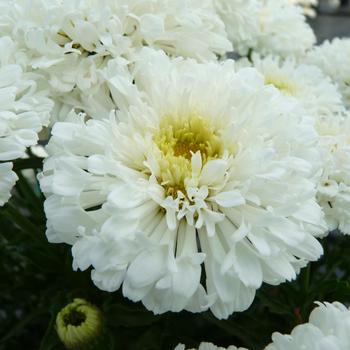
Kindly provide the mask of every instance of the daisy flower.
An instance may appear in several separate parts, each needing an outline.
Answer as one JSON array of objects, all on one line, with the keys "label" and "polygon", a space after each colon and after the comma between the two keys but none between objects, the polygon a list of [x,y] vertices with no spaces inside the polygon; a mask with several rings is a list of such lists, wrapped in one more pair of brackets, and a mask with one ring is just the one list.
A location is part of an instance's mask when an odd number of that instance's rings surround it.
[{"label": "daisy flower", "polygon": [[321,46],[316,46],[306,54],[305,62],[318,66],[323,72],[329,76],[338,87],[342,94],[345,105],[350,109],[350,67],[349,63],[350,49],[350,39],[344,39],[336,38],[331,41],[326,40]]},{"label": "daisy flower", "polygon": [[256,46],[252,47],[253,50],[258,52],[263,55],[271,54],[278,55],[282,57],[286,57],[290,56],[297,57],[304,55],[307,50],[312,48],[316,41],[316,38],[312,29],[307,23],[301,8],[293,4],[288,0],[263,0],[261,10],[259,15],[260,33]]},{"label": "daisy flower", "polygon": [[344,113],[345,111],[340,93],[329,77],[324,74],[318,67],[311,65],[297,63],[294,58],[288,58],[284,60],[276,56],[268,56],[262,59],[258,54],[253,54],[251,58],[251,62],[245,59],[241,60],[237,65],[244,66],[253,66],[264,76],[265,84],[272,85],[286,96],[295,99],[305,108],[306,112],[317,119],[327,116],[331,116]]},{"label": "daisy flower", "polygon": [[319,146],[323,153],[323,169],[319,184],[317,197],[326,214],[326,218],[330,231],[338,228],[345,233],[350,233],[350,202],[347,198],[349,190],[350,180],[347,175],[350,170],[350,160],[349,145],[350,135],[349,120],[342,102],[342,98],[337,88],[328,77],[320,69],[315,66],[303,64],[298,64],[292,59],[281,60],[280,58],[269,56],[262,58],[253,54],[251,63],[244,59],[237,63],[239,67],[253,66],[264,76],[265,84],[272,85],[287,97],[296,100],[315,121],[316,130],[319,134]]},{"label": "daisy flower", "polygon": [[25,73],[21,65],[17,64],[15,56],[17,49],[11,38],[7,37],[1,37],[0,42],[0,155],[0,205],[4,205],[10,197],[10,192],[17,179],[17,175],[12,170],[12,160],[19,158],[25,155],[25,148],[36,144],[38,139],[38,133],[44,125],[48,124],[52,104],[50,100],[46,98],[46,91],[37,91],[37,76],[29,73]]},{"label": "daisy flower", "polygon": [[134,59],[132,78],[118,66],[119,73],[109,77],[109,89],[120,108],[107,119],[99,120],[73,116],[65,122],[55,124],[48,149],[49,155],[40,178],[42,189],[46,195],[45,209],[48,220],[47,238],[52,242],[64,242],[73,245],[74,268],[84,270],[92,266],[92,279],[99,288],[109,291],[117,290],[122,285],[124,295],[135,302],[141,300],[147,308],[157,313],[186,310],[200,312],[210,308],[217,318],[227,318],[232,312],[246,310],[254,299],[255,292],[264,282],[276,285],[295,278],[301,267],[321,256],[322,248],[317,239],[326,232],[322,211],[316,201],[316,185],[314,178],[320,165],[316,131],[299,105],[287,99],[275,89],[264,84],[264,79],[255,69],[249,68],[235,73],[232,61],[201,64],[180,58],[171,61],[163,52],[144,49]]},{"label": "daisy flower", "polygon": [[272,335],[272,343],[264,350],[299,350],[303,349],[312,350],[328,349],[337,350],[346,350],[350,348],[350,312],[343,304],[336,302],[332,303],[316,303],[319,305],[312,312],[308,323],[296,326],[293,330],[290,335],[283,335],[277,332]]},{"label": "daisy flower", "polygon": [[261,8],[261,3],[257,0],[214,0],[216,10],[225,24],[228,37],[234,45],[234,51],[242,55],[246,55],[250,48],[254,47],[257,43],[257,39],[260,31],[258,18]]}]

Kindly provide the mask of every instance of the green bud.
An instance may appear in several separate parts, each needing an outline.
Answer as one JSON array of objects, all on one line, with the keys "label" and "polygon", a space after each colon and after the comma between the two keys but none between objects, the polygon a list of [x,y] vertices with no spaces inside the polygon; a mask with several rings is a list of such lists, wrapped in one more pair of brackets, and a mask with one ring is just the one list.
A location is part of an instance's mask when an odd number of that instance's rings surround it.
[{"label": "green bud", "polygon": [[73,302],[64,307],[57,315],[56,320],[56,328],[59,337],[66,347],[68,349],[86,349],[96,342],[102,332],[102,313],[97,307],[89,303],[85,299],[76,298]]}]

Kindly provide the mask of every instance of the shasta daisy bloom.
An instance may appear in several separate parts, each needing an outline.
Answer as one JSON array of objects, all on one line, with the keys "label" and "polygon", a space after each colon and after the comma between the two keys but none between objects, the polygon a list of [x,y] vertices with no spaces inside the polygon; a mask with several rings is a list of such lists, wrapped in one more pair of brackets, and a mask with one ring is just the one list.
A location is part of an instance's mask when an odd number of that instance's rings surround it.
[{"label": "shasta daisy bloom", "polygon": [[317,147],[317,135],[309,119],[297,104],[287,99],[274,88],[264,85],[263,77],[251,67],[234,73],[233,62],[199,64],[192,60],[177,59],[171,60],[163,53],[144,48],[135,59],[132,78],[122,71],[109,78],[109,88],[120,109],[108,119],[101,120],[70,117],[69,121],[55,124],[48,148],[49,155],[40,178],[41,186],[47,197],[45,208],[48,221],[47,238],[52,242],[64,242],[73,245],[74,268],[84,270],[92,266],[92,279],[99,288],[109,291],[117,290],[123,284],[123,294],[134,301],[142,301],[147,308],[157,313],[185,310],[200,312],[210,308],[218,318],[227,318],[232,312],[246,310],[253,300],[255,292],[263,282],[275,284],[294,279],[301,268],[309,261],[318,259],[322,253],[322,248],[316,237],[323,235],[326,229],[321,209],[316,202],[315,173],[319,171],[320,162]]},{"label": "shasta daisy bloom", "polygon": [[263,0],[261,10],[259,16],[260,32],[257,43],[252,49],[263,55],[271,54],[278,55],[282,57],[286,57],[290,56],[297,57],[304,55],[307,50],[312,48],[316,41],[316,38],[312,29],[307,23],[301,8],[293,4],[288,0]]},{"label": "shasta daisy bloom", "polygon": [[36,144],[38,138],[37,133],[42,129],[43,125],[47,125],[52,104],[45,96],[45,92],[37,91],[37,76],[24,72],[22,67],[17,63],[15,58],[16,48],[14,42],[8,37],[1,37],[0,40],[0,175],[0,205],[3,205],[9,198],[11,189],[17,179],[16,175],[12,170],[12,160],[22,157],[25,153],[26,147]]},{"label": "shasta daisy bloom", "polygon": [[320,136],[319,143],[323,153],[323,171],[320,179],[317,197],[326,214],[329,230],[339,228],[345,233],[350,233],[350,201],[347,194],[349,190],[350,180],[347,175],[350,169],[350,155],[349,151],[350,129],[349,118],[345,117],[346,112],[342,102],[342,98],[337,88],[331,81],[329,77],[325,75],[315,66],[304,64],[298,64],[292,59],[281,60],[280,58],[269,56],[261,58],[257,55],[252,55],[252,64],[242,59],[238,66],[253,66],[264,75],[265,84],[273,85],[287,97],[297,100],[308,114],[315,118],[316,129]]},{"label": "shasta daisy bloom", "polygon": [[330,230],[338,229],[345,234],[350,234],[350,141],[350,121],[349,116],[344,117],[342,116],[338,117],[334,116],[329,118],[325,118],[318,121],[317,125],[317,129],[320,135],[320,148],[323,152],[324,167],[318,190],[318,199],[320,204],[323,208],[326,215],[326,219]]},{"label": "shasta daisy bloom", "polygon": [[246,55],[251,47],[254,47],[257,43],[257,39],[260,30],[258,18],[261,8],[261,3],[257,0],[214,0],[216,10],[225,24],[228,37],[234,45],[234,51],[242,55]]},{"label": "shasta daisy bloom", "polygon": [[[222,347],[215,346],[215,345],[211,343],[204,342],[199,345],[198,350],[248,350],[244,348],[238,348],[232,345],[226,348]],[[186,350],[185,346],[183,344],[179,344],[174,350]],[[187,349],[190,350],[197,350],[193,348],[191,349]]]},{"label": "shasta daisy bloom", "polygon": [[309,322],[298,326],[294,328],[290,335],[283,335],[277,332],[272,335],[273,342],[264,350],[299,350],[303,349],[312,350],[328,349],[337,350],[346,350],[350,348],[350,311],[343,304],[336,302],[332,303],[316,303],[319,305],[312,312],[310,316]]},{"label": "shasta daisy bloom", "polygon": [[350,109],[350,67],[349,63],[350,49],[350,39],[344,39],[336,38],[331,41],[326,40],[321,46],[316,46],[308,52],[305,58],[305,62],[318,66],[324,73],[331,77],[332,81],[337,84],[339,89],[342,94],[345,105]]},{"label": "shasta daisy bloom", "polygon": [[320,69],[313,65],[301,64],[297,63],[293,58],[288,58],[284,60],[276,56],[269,56],[262,58],[256,54],[252,54],[251,63],[247,60],[242,60],[239,64],[243,66],[253,66],[264,76],[265,84],[270,84],[282,92],[287,97],[294,98],[303,106],[307,113],[314,117],[315,119],[319,119],[325,116],[331,116],[344,113],[345,111],[340,93],[329,77],[324,74]]},{"label": "shasta daisy bloom", "polygon": [[46,75],[52,94],[57,100],[58,106],[62,103],[78,109],[84,109],[84,100],[98,91],[102,82],[99,72],[111,58],[120,58],[127,59],[129,54],[136,48],[144,45],[160,48],[169,54],[193,57],[199,60],[215,60],[217,55],[222,55],[231,50],[231,45],[226,36],[224,25],[214,10],[211,0],[118,0],[36,0],[32,1],[22,0],[0,0],[0,33],[11,36],[20,46],[28,65]]}]

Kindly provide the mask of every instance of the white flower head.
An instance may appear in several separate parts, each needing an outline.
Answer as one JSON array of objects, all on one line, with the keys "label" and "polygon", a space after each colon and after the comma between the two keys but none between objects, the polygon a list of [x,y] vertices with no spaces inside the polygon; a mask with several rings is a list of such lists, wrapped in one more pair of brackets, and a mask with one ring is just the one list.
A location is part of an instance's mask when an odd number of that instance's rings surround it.
[{"label": "white flower head", "polygon": [[311,117],[312,116],[316,119],[321,119],[326,116],[330,116],[343,114],[345,111],[340,93],[329,77],[324,74],[318,67],[311,65],[297,63],[295,59],[289,58],[284,60],[276,56],[267,56],[263,58],[256,54],[252,54],[251,63],[244,59],[237,63],[241,66],[253,66],[264,76],[265,84],[271,84],[286,96],[297,100]]},{"label": "white flower head", "polygon": [[[142,300],[146,307],[156,313],[185,310],[200,312],[210,308],[218,318],[227,318],[232,312],[246,310],[253,300],[255,292],[263,282],[275,284],[294,279],[302,266],[311,260],[317,260],[322,253],[322,248],[316,237],[324,234],[326,229],[321,209],[316,202],[314,174],[318,169],[317,134],[305,113],[275,89],[264,85],[262,75],[250,68],[234,73],[233,62],[199,64],[192,60],[170,59],[163,53],[144,48],[135,60],[132,79],[121,71],[109,79],[109,86],[114,99],[118,102],[119,110],[108,119],[85,121],[83,116],[55,125],[48,148],[50,154],[41,177],[41,186],[47,197],[45,208],[48,220],[47,238],[52,242],[65,242],[73,245],[74,267],[84,270],[93,265],[92,278],[101,289],[113,291],[123,285],[123,294],[134,301]],[[205,286],[200,280],[205,269]]]},{"label": "white flower head", "polygon": [[318,303],[318,307],[313,310],[310,316],[309,322],[298,326],[294,328],[290,335],[283,335],[277,332],[272,335],[272,343],[267,346],[265,350],[302,350],[300,349],[315,350],[327,349],[336,350],[346,350],[350,348],[350,311],[343,304],[336,302],[332,303]]},{"label": "white flower head", "polygon": [[338,90],[337,86],[333,84],[329,77],[322,72],[318,67],[306,64],[299,64],[293,59],[282,60],[278,57],[270,56],[263,58],[253,54],[251,63],[244,59],[238,62],[238,66],[243,67],[252,65],[264,76],[265,84],[271,84],[289,98],[296,100],[314,120],[317,131],[320,137],[319,146],[323,154],[323,171],[320,179],[317,197],[326,214],[329,230],[339,229],[346,234],[350,234],[350,200],[348,196],[350,189],[350,179],[348,175],[350,168],[350,127],[349,118],[342,102],[342,97]]},{"label": "white flower head", "polygon": [[263,1],[251,0],[246,1],[240,0],[214,0],[216,10],[224,22],[228,36],[234,46],[234,50],[241,55],[246,55],[250,51],[255,51],[264,56],[270,54],[284,57],[298,57],[303,56],[308,49],[311,49],[316,40],[315,36],[311,28],[307,23],[301,8],[287,0],[261,0]]},{"label": "white flower head", "polygon": [[256,46],[260,29],[258,20],[261,9],[261,3],[257,0],[214,0],[216,10],[225,24],[226,30],[229,38],[233,44],[235,52],[237,52],[242,55],[246,55],[248,53],[249,49]]},{"label": "white flower head", "polygon": [[22,67],[16,62],[15,53],[17,49],[13,41],[8,37],[1,37],[0,40],[0,164],[0,205],[3,205],[9,198],[11,189],[17,179],[16,175],[12,170],[12,163],[7,162],[22,157],[25,153],[26,147],[37,144],[38,137],[37,133],[41,130],[43,126],[48,124],[52,104],[50,100],[46,98],[45,91],[38,91],[37,87],[37,76],[24,72]]},{"label": "white flower head", "polygon": [[263,0],[261,10],[259,15],[260,29],[257,45],[251,48],[263,55],[271,54],[278,55],[282,57],[286,57],[290,56],[297,57],[302,56],[307,50],[311,48],[316,41],[316,38],[312,29],[307,23],[301,8],[293,4],[288,0]]},{"label": "white flower head", "polygon": [[345,38],[345,39],[336,38],[331,41],[326,40],[321,46],[316,46],[308,52],[305,58],[305,62],[316,65],[338,85],[339,89],[342,94],[345,105],[350,109],[350,67],[349,63],[350,51],[350,39]]},{"label": "white flower head", "polygon": [[[248,350],[244,348],[238,348],[232,345],[226,348],[222,347],[219,347],[211,343],[205,342],[203,342],[199,345],[198,350]],[[183,344],[179,344],[174,350],[186,350],[185,346]],[[190,348],[192,349],[187,349],[190,350],[196,350],[198,349]]]},{"label": "white flower head", "polygon": [[320,135],[320,148],[323,153],[324,167],[318,190],[318,199],[321,206],[323,207],[330,230],[338,229],[345,234],[350,234],[350,120],[349,116],[332,117],[320,119],[317,123],[317,130]]}]

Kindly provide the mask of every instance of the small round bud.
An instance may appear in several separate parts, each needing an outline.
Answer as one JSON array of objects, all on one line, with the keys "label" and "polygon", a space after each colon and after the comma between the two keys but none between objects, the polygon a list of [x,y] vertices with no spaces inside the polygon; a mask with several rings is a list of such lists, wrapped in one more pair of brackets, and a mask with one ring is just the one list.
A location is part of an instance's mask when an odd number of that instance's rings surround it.
[{"label": "small round bud", "polygon": [[86,349],[98,339],[102,331],[102,313],[97,307],[89,303],[85,299],[76,298],[73,302],[64,307],[57,315],[56,320],[56,328],[59,337],[66,347],[68,349]]}]

